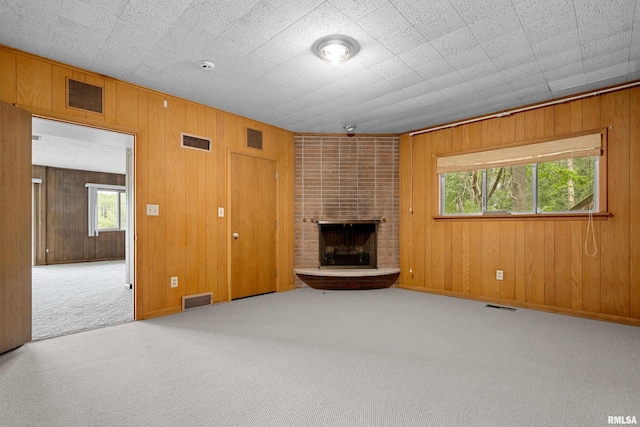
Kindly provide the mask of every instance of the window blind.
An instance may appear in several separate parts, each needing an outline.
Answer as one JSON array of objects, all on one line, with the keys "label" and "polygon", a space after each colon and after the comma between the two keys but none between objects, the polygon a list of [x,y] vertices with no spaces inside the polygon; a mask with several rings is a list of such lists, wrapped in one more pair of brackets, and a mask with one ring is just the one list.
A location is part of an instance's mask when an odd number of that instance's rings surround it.
[{"label": "window blind", "polygon": [[558,139],[550,141],[535,143],[513,147],[508,147],[470,153],[438,157],[436,163],[436,174],[467,171],[544,162],[572,158],[598,156],[602,155],[602,132],[595,133]]}]

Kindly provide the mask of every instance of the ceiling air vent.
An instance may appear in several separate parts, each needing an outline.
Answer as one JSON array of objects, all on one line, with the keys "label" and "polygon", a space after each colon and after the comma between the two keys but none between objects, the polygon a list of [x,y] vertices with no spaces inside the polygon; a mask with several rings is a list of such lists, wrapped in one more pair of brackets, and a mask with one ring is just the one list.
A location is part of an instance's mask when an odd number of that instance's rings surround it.
[{"label": "ceiling air vent", "polygon": [[75,80],[71,79],[67,80],[68,107],[80,109],[96,113],[103,114],[103,88]]},{"label": "ceiling air vent", "polygon": [[249,147],[258,149],[262,150],[263,146],[262,145],[262,132],[254,129],[247,128],[247,146]]},{"label": "ceiling air vent", "polygon": [[211,140],[207,138],[190,135],[183,133],[181,134],[182,142],[182,147],[192,148],[205,151],[211,151]]}]

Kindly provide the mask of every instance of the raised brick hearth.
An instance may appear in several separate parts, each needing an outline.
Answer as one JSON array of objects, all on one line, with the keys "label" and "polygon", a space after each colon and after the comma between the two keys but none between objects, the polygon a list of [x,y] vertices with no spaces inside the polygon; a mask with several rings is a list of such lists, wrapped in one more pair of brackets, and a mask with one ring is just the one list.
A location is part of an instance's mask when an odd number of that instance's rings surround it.
[{"label": "raised brick hearth", "polygon": [[[318,221],[379,220],[377,239],[377,268],[399,268],[399,188],[398,171],[399,139],[395,137],[359,137],[312,135],[300,135],[295,138],[296,173],[295,204],[295,254],[294,265],[296,269],[318,268],[319,244]],[[306,286],[299,277],[295,276],[296,286]]]}]

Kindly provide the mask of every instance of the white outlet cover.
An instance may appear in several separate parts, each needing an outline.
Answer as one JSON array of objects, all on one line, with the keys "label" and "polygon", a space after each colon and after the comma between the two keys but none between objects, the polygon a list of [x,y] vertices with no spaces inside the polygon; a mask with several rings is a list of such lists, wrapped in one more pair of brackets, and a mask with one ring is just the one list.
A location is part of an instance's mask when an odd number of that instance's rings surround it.
[{"label": "white outlet cover", "polygon": [[147,204],[147,216],[159,216],[159,205],[151,204]]},{"label": "white outlet cover", "polygon": [[218,217],[222,218],[223,216],[224,218],[224,207],[218,207]]}]

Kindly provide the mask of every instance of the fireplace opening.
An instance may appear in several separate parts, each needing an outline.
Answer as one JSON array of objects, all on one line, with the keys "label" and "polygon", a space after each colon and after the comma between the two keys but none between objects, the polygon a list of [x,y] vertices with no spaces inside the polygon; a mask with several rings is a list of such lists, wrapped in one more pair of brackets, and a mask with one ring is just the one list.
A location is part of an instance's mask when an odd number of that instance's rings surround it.
[{"label": "fireplace opening", "polygon": [[361,221],[338,222],[318,221],[319,233],[319,268],[377,268],[377,231],[378,221]]}]

